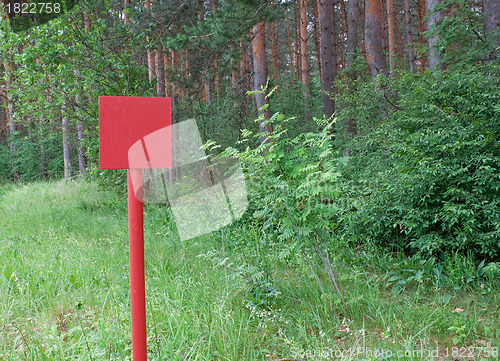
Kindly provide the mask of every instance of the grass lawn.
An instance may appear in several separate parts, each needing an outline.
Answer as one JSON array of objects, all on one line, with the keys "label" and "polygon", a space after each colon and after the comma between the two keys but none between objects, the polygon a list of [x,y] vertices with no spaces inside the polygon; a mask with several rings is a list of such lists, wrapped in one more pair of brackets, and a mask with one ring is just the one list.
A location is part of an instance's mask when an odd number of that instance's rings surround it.
[{"label": "grass lawn", "polygon": [[[443,267],[449,277],[444,281],[435,276],[433,262],[416,256],[410,258],[336,245],[331,249],[332,261],[347,304],[346,310],[333,290],[327,290],[332,303],[333,313],[327,307],[305,262],[297,255],[270,261],[266,256],[270,247],[276,247],[268,238],[262,237],[251,222],[243,222],[186,242],[180,242],[168,208],[156,205],[145,205],[146,284],[149,360],[272,360],[287,359],[310,360],[456,360],[498,360],[500,343],[500,290],[496,274],[489,277],[465,258],[453,257]],[[127,217],[125,200],[111,192],[102,191],[92,182],[55,182],[0,186],[0,360],[131,360],[131,344],[128,261]],[[326,279],[317,261],[319,277]]]}]

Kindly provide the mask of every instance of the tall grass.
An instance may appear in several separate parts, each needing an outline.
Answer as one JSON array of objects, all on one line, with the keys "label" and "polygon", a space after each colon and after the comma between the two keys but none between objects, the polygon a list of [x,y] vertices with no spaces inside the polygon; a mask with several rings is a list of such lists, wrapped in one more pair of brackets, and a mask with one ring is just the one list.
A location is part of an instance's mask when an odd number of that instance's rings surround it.
[{"label": "tall grass", "polygon": [[[330,313],[305,265],[283,261],[272,264],[269,282],[278,291],[271,295],[258,293],[263,286],[255,282],[251,288],[242,267],[250,263],[251,255],[245,255],[239,246],[259,234],[248,225],[239,224],[184,243],[179,240],[168,208],[151,204],[145,207],[145,243],[148,341],[149,360],[272,360],[291,357],[304,360],[344,359],[348,360],[381,359],[390,352],[410,350],[406,354],[385,359],[452,359],[452,347],[498,347],[500,295],[496,289],[478,282],[475,286],[460,290],[439,286],[425,271],[420,278],[416,276],[424,262],[346,248],[339,244],[332,251],[340,282],[344,290],[349,314],[345,314],[341,302],[334,302],[334,314]],[[112,192],[103,192],[93,183],[61,182],[0,186],[0,360],[131,360],[131,350],[126,202]],[[421,357],[417,350],[435,350],[439,345],[439,357]],[[256,293],[270,302],[255,307]],[[386,354],[374,354],[375,350],[385,350]],[[412,274],[402,264],[411,265]],[[335,301],[333,289],[330,298]]]}]

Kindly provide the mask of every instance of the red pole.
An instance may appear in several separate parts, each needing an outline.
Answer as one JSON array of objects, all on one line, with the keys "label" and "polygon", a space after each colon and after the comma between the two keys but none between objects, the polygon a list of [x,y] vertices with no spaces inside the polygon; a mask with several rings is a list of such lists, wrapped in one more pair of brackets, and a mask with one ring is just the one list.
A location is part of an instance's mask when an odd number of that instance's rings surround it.
[{"label": "red pole", "polygon": [[143,220],[143,203],[137,199],[132,186],[132,178],[135,184],[142,184],[142,170],[130,169],[127,171],[128,189],[128,211],[129,245],[130,279],[131,301],[132,347],[133,361],[147,361],[146,326],[145,286],[144,268],[144,243]]}]

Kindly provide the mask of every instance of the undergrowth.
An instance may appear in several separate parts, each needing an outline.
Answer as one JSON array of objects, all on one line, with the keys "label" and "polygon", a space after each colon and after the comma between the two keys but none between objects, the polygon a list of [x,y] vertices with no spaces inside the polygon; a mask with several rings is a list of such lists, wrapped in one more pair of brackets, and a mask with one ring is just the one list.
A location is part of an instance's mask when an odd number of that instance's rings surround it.
[{"label": "undergrowth", "polygon": [[[179,240],[168,209],[158,205],[147,205],[145,209],[147,321],[148,327],[148,360],[273,360],[291,357],[304,360],[321,360],[343,355],[345,360],[377,359],[375,351],[395,354],[391,359],[421,360],[418,351],[429,352],[438,350],[440,359],[451,359],[453,350],[469,347],[488,349],[492,360],[498,343],[500,324],[498,313],[500,302],[497,265],[477,267],[461,256],[450,254],[441,266],[432,258],[378,252],[368,246],[352,248],[339,239],[330,250],[338,281],[344,293],[348,311],[346,316],[343,304],[332,302],[333,313],[328,309],[304,258],[295,250],[276,258],[272,249],[277,247],[276,238],[263,236],[258,224],[244,219],[219,231],[185,242]],[[0,215],[0,360],[131,360],[126,214],[126,204],[122,198],[91,183],[51,182],[10,186],[1,190]],[[328,277],[319,259],[312,264],[321,280]],[[335,290],[326,288],[327,295],[335,300]],[[396,357],[398,350],[413,356]]]}]

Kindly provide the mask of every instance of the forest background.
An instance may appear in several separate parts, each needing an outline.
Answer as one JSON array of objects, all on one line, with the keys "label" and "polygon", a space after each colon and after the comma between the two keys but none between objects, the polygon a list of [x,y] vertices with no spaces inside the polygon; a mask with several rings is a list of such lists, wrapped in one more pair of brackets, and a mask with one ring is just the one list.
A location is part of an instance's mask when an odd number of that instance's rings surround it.
[{"label": "forest background", "polygon": [[[310,292],[316,305],[341,322],[336,335],[344,333],[342,320],[364,326],[363,298],[349,287],[352,268],[377,269],[363,274],[362,279],[394,294],[435,292],[435,303],[448,307],[456,292],[466,292],[472,300],[485,296],[484,318],[479,327],[465,316],[463,320],[445,319],[437,330],[426,326],[423,333],[454,346],[492,346],[498,322],[498,278],[500,274],[500,160],[499,131],[500,125],[499,86],[500,3],[494,0],[314,0],[287,1],[112,0],[69,2],[71,10],[39,26],[29,26],[0,12],[0,95],[3,107],[0,112],[0,178],[3,183],[82,179],[122,198],[126,179],[124,171],[103,171],[98,168],[98,95],[172,97],[174,122],[196,118],[208,152],[214,157],[233,156],[240,160],[246,173],[251,207],[242,220],[229,227],[230,242],[214,252],[204,251],[202,259],[240,279],[236,292],[258,310],[276,309],[281,302],[304,299],[286,293],[278,278],[287,273],[286,284],[300,281],[299,273],[306,272],[319,293]],[[371,319],[374,338],[384,339],[379,317],[374,308]],[[166,207],[150,210],[174,229]],[[325,325],[307,325],[303,333],[320,335]],[[237,255],[230,266],[224,256],[229,248]],[[285,343],[282,338],[266,355],[274,355]],[[399,342],[410,331],[400,324]],[[308,343],[298,336],[297,341],[303,351]],[[12,279],[12,270],[4,269],[4,279]],[[44,344],[38,348],[48,355],[51,348]]]}]

